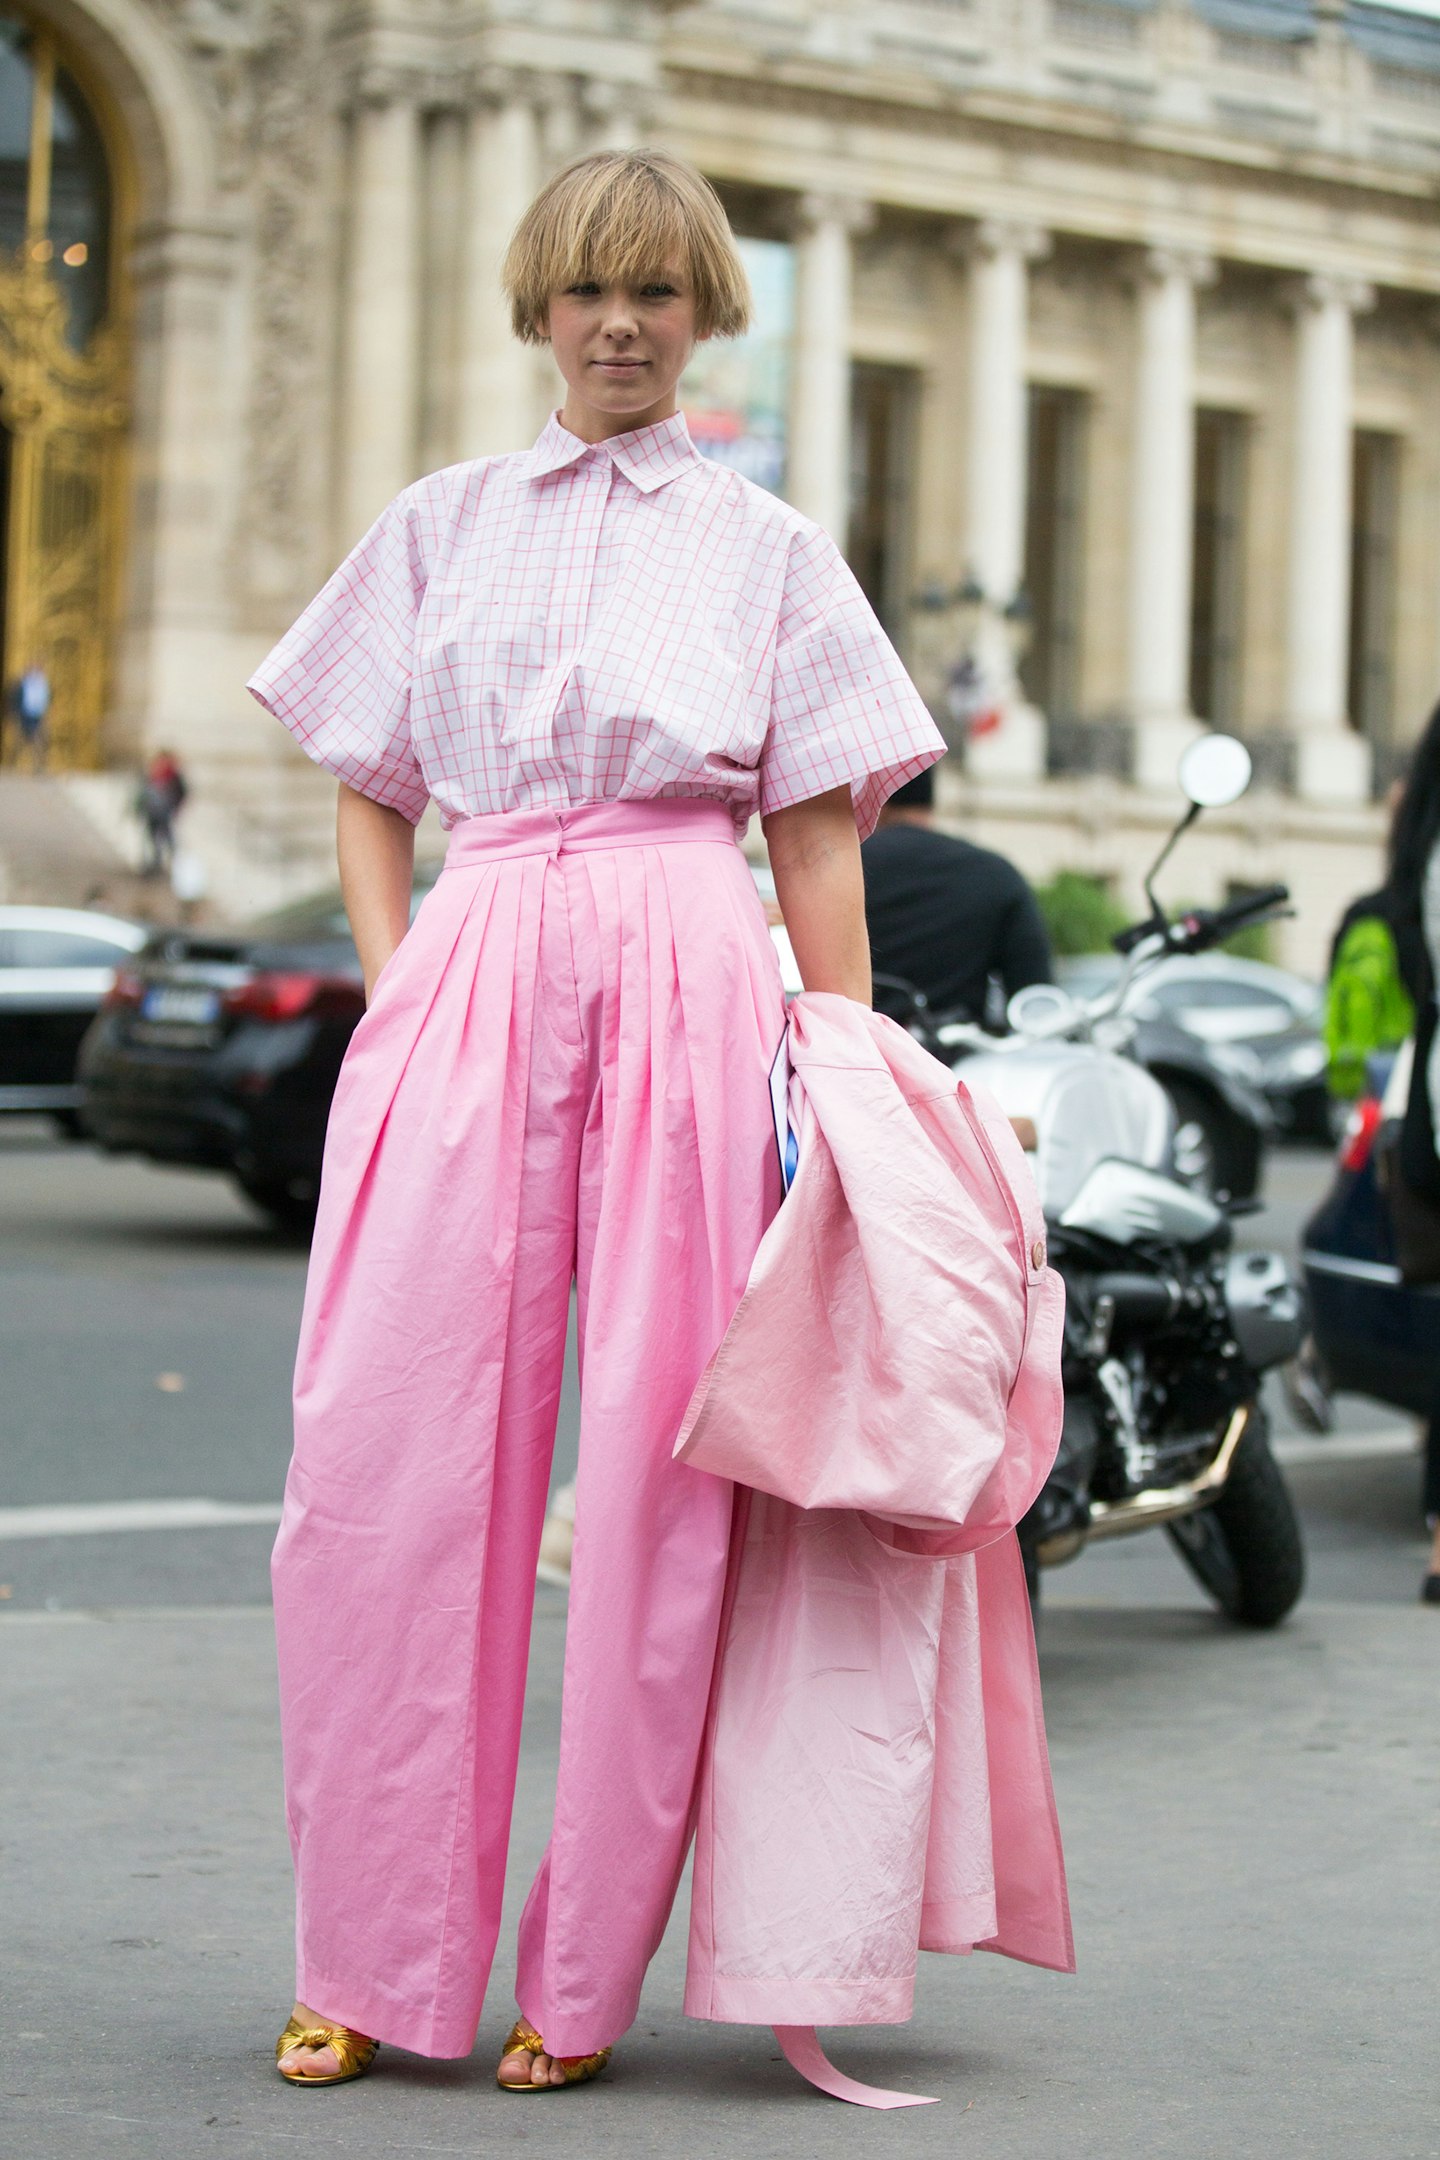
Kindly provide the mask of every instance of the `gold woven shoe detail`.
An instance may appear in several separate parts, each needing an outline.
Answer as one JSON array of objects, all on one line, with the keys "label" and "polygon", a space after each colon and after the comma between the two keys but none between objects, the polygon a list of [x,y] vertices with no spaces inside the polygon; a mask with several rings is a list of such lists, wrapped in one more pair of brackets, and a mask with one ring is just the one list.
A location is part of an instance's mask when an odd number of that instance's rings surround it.
[{"label": "gold woven shoe detail", "polygon": [[342,2025],[319,2023],[306,2025],[293,2015],[275,2044],[277,2069],[282,2057],[297,2047],[316,2052],[327,2047],[332,2049],[340,2066],[337,2072],[314,2078],[296,2070],[279,2069],[279,2075],[294,2086],[329,2086],[357,2078],[369,2071],[379,2047],[378,2042]]},{"label": "gold woven shoe detail", "polygon": [[[557,2086],[547,2081],[541,2084],[531,2082],[513,2083],[500,2077],[497,2069],[497,2083],[507,2092],[521,2094],[555,2091],[588,2082],[599,2075],[611,2058],[612,2048],[608,2046],[586,2056],[569,2058],[552,2055],[551,2062],[558,2062],[564,2075],[564,2086]],[[541,2036],[526,2020],[520,2019],[515,2024],[502,2049],[502,2062],[512,2054],[523,2053],[531,2057],[549,2053]]]}]

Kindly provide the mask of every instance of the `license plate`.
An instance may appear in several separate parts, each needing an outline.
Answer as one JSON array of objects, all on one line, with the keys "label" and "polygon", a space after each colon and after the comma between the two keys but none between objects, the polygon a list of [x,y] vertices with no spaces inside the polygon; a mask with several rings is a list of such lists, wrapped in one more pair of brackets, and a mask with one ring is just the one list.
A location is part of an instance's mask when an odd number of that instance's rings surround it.
[{"label": "license plate", "polygon": [[220,1010],[220,993],[212,989],[182,985],[154,985],[145,990],[141,1004],[141,1017],[147,1021],[169,1025],[209,1027],[217,1020]]}]

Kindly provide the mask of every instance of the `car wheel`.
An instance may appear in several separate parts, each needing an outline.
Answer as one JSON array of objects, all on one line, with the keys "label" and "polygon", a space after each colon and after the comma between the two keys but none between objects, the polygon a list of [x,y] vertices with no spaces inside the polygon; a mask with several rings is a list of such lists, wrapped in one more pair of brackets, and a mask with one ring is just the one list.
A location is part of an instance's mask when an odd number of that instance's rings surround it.
[{"label": "car wheel", "polygon": [[313,1230],[318,1199],[318,1182],[304,1177],[285,1178],[241,1175],[237,1173],[236,1182],[247,1199],[271,1219],[277,1227],[289,1233],[308,1237]]},{"label": "car wheel", "polygon": [[1182,1079],[1166,1077],[1164,1083],[1175,1110],[1174,1160],[1176,1173],[1183,1181],[1212,1199],[1244,1193],[1249,1182],[1245,1151],[1237,1139],[1231,1114],[1203,1090]]}]

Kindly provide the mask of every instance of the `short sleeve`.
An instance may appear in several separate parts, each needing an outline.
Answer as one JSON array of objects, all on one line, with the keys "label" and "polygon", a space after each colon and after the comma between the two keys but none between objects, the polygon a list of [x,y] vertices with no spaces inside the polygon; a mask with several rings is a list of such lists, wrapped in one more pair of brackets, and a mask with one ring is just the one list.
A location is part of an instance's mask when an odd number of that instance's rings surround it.
[{"label": "short sleeve", "polygon": [[837,547],[818,526],[805,526],[792,541],[778,623],[769,726],[759,765],[759,810],[764,816],[849,782],[861,839],[873,830],[884,802],[897,788],[943,756],[945,742]]},{"label": "short sleeve", "polygon": [[307,755],[353,789],[418,823],[430,794],[413,748],[410,723],[411,661],[416,615],[425,580],[404,494],[392,502],[246,684],[252,695],[291,731]]}]

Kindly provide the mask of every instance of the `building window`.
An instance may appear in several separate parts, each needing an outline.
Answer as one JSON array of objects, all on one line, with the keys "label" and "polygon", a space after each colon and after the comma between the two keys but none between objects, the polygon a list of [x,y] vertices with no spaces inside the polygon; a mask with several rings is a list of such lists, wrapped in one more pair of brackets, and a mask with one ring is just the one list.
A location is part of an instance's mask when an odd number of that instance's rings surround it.
[{"label": "building window", "polygon": [[1237,728],[1241,719],[1241,661],[1247,425],[1243,415],[1201,408],[1196,415],[1189,700],[1194,714],[1217,728]]},{"label": "building window", "polygon": [[62,302],[66,339],[75,350],[83,351],[108,308],[110,276],[111,188],[108,163],[94,114],[47,36],[5,9],[0,10],[0,254],[12,261],[22,256],[45,266]]},{"label": "building window", "polygon": [[851,412],[850,516],[846,552],[852,570],[884,627],[895,642],[903,642],[907,626],[908,557],[913,488],[915,375],[909,368],[858,362],[851,371]]},{"label": "building window", "polygon": [[1351,726],[1375,743],[1388,740],[1393,720],[1393,642],[1399,487],[1399,445],[1396,436],[1359,430],[1354,435],[1349,650],[1347,710]]},{"label": "building window", "polygon": [[1032,611],[1032,635],[1020,669],[1025,696],[1054,720],[1074,719],[1079,710],[1082,639],[1084,482],[1087,400],[1082,392],[1034,385],[1029,392],[1026,527],[1024,582]]}]

